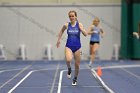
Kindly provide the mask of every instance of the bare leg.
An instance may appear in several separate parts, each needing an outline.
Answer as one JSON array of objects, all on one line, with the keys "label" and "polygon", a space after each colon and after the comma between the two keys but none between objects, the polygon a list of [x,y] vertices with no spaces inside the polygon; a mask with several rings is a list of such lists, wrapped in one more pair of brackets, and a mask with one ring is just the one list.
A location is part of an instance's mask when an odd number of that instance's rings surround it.
[{"label": "bare leg", "polygon": [[70,63],[71,64],[72,57],[72,53],[71,49],[70,49],[67,47],[65,47],[65,54],[67,67],[70,68],[71,67]]},{"label": "bare leg", "polygon": [[65,52],[66,62],[68,70],[67,77],[70,78],[71,78],[71,63],[72,57],[72,53],[71,48],[70,50],[67,46],[65,49]]},{"label": "bare leg", "polygon": [[77,80],[77,79],[79,72],[80,60],[81,62],[80,57],[80,49],[78,50],[74,53],[75,65],[75,72],[73,80],[72,85],[77,85],[77,82],[76,84]]},{"label": "bare leg", "polygon": [[94,61],[97,49],[99,48],[99,44],[97,43],[93,44],[95,45],[90,45],[90,61],[89,66],[91,66]]},{"label": "bare leg", "polygon": [[81,57],[80,56],[80,49],[78,50],[74,53],[75,65],[75,75],[73,76],[78,77],[79,69],[81,59],[80,61]]}]

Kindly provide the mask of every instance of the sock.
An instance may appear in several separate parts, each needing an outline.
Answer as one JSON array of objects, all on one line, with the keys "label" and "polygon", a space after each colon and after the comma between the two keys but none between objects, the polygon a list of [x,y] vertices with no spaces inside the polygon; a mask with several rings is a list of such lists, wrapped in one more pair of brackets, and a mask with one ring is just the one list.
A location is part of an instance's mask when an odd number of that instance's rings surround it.
[{"label": "sock", "polygon": [[71,73],[71,68],[68,68],[68,75],[72,74]]},{"label": "sock", "polygon": [[74,77],[74,80],[77,80],[77,77]]}]

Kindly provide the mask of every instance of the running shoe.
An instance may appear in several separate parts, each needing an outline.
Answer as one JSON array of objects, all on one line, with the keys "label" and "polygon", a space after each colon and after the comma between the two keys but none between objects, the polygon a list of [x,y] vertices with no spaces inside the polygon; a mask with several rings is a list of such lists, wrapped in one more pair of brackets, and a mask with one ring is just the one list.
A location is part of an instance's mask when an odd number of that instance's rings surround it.
[{"label": "running shoe", "polygon": [[72,86],[76,86],[77,84],[77,79],[73,79]]},{"label": "running shoe", "polygon": [[67,78],[70,79],[71,77],[71,68],[68,69]]},{"label": "running shoe", "polygon": [[92,62],[89,62],[88,66],[91,67],[92,67]]}]

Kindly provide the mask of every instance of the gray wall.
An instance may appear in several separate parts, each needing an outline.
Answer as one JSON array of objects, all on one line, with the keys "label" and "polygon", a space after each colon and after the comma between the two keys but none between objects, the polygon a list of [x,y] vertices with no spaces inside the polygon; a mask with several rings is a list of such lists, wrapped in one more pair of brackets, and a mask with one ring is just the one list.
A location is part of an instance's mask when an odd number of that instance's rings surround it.
[{"label": "gray wall", "polygon": [[0,0],[0,3],[16,4],[44,4],[45,3],[46,4],[51,3],[55,4],[53,3],[70,3],[68,4],[75,3],[95,3],[93,4],[97,3],[101,3],[99,4],[104,3],[121,3],[121,0]]},{"label": "gray wall", "polygon": [[[44,46],[48,44],[52,44],[53,52],[53,56],[55,60],[65,59],[64,58],[64,50],[66,33],[65,32],[63,36],[64,40],[62,40],[61,46],[58,50],[55,46],[57,39],[57,35],[61,29],[62,25],[69,21],[67,13],[71,10],[76,10],[78,14],[78,18],[81,23],[82,23],[87,30],[89,26],[90,26],[94,17],[94,16],[98,16],[101,20],[101,25],[103,28],[105,32],[105,36],[101,41],[101,43],[99,51],[99,55],[101,59],[111,59],[112,55],[113,47],[114,43],[120,45],[120,5],[83,5],[79,6],[73,5],[46,5],[44,6],[33,6],[23,7],[25,6],[19,7],[0,7],[0,44],[3,44],[5,47],[5,51],[7,59],[11,60],[16,59],[16,58],[18,54],[18,48],[20,44],[25,44],[27,48],[27,55],[28,59],[33,60],[38,60],[42,59],[44,50]],[[90,36],[86,37],[82,36],[82,33],[81,36],[82,48],[83,54],[82,59],[86,59],[89,54],[89,40]]]}]

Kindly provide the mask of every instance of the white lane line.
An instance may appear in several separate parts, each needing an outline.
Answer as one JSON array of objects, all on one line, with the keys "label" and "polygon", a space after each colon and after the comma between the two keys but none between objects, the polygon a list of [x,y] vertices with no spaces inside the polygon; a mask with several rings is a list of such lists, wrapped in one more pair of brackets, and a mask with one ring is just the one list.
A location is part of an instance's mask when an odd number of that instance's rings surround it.
[{"label": "white lane line", "polygon": [[103,80],[99,77],[94,69],[91,69],[92,73],[93,76],[100,81],[101,85],[110,93],[115,93],[112,89],[107,86]]},{"label": "white lane line", "polygon": [[0,73],[13,71],[19,70],[23,70],[21,69],[12,69],[8,70],[4,70],[0,71]]},{"label": "white lane line", "polygon": [[17,83],[8,93],[12,93],[23,81],[33,73],[33,71],[30,71],[24,78],[20,80],[21,81]]},{"label": "white lane line", "polygon": [[0,71],[0,74],[4,72],[5,71]]},{"label": "white lane line", "polygon": [[27,67],[23,68],[23,70],[22,70],[10,79],[0,86],[0,90],[2,88],[7,84],[17,77],[26,70],[33,65],[28,65],[30,66],[25,66]]},{"label": "white lane line", "polygon": [[89,67],[86,63],[85,65],[86,65],[88,69],[90,69],[93,76],[99,81],[100,81],[100,84],[104,87],[102,88],[106,88],[104,89],[110,93],[115,93],[112,89],[108,87],[105,83],[98,75],[94,69]]},{"label": "white lane line", "polygon": [[[0,73],[7,72],[9,72],[19,70],[23,70],[21,69],[9,69],[5,70],[1,70]],[[33,71],[37,71],[50,70],[56,70],[56,68],[52,68],[48,69],[41,69],[35,70]]]},{"label": "white lane line", "polygon": [[[104,69],[110,69],[123,68],[131,68],[140,67],[140,65],[119,65],[117,66],[105,66],[101,68]],[[95,67],[92,68],[97,69],[97,67],[93,68]]]},{"label": "white lane line", "polygon": [[59,64],[58,63],[55,74],[52,85],[50,92],[51,93],[53,93],[54,88],[56,79],[57,77],[58,72],[59,68]]},{"label": "white lane line", "polygon": [[[119,65],[117,66],[105,66],[101,68],[104,69],[109,69],[122,68],[129,68],[140,67],[140,65],[120,65],[122,66]],[[0,73],[6,72],[10,71],[9,72],[11,71],[20,70],[22,69],[8,69],[6,70],[1,70]],[[55,70],[57,68],[52,68],[48,69],[39,69],[36,71],[49,70]],[[84,70],[82,69],[88,69],[86,68],[80,68],[80,69]],[[97,69],[97,67],[92,67],[95,69]]]},{"label": "white lane line", "polygon": [[[86,85],[88,86],[80,86],[78,87],[85,88],[102,88],[102,86],[90,86]],[[63,88],[72,87],[74,86],[62,86]]]},{"label": "white lane line", "polygon": [[[42,69],[38,70],[35,70],[31,71],[21,80],[19,80],[21,81],[17,83],[8,93],[12,93],[23,81],[27,78],[34,72],[42,71],[45,70],[49,70],[47,69]],[[52,89],[51,87],[52,91],[53,91],[53,90],[55,86],[54,87],[57,76],[59,66],[58,64],[57,69],[54,79],[52,86],[51,85]],[[54,69],[49,69],[52,70]]]},{"label": "white lane line", "polygon": [[[30,88],[37,89],[46,89],[46,87],[51,88],[52,86],[44,86],[40,87],[42,86],[38,87],[30,87],[26,86],[28,87],[21,86],[20,89],[30,89],[28,88],[32,89]],[[102,86],[90,86],[86,85],[88,86],[80,86],[78,87],[85,88],[102,88]],[[61,89],[63,86],[63,88],[72,87],[74,86],[69,86],[63,85],[62,87],[61,85]],[[54,86],[56,88],[58,88],[58,86]]]},{"label": "white lane line", "polygon": [[62,70],[60,73],[60,75],[59,80],[57,93],[61,93],[61,88],[62,82],[63,72],[67,70]]},{"label": "white lane line", "polygon": [[140,76],[137,75],[123,68],[120,68],[123,70],[133,76],[139,79],[140,79]]}]

